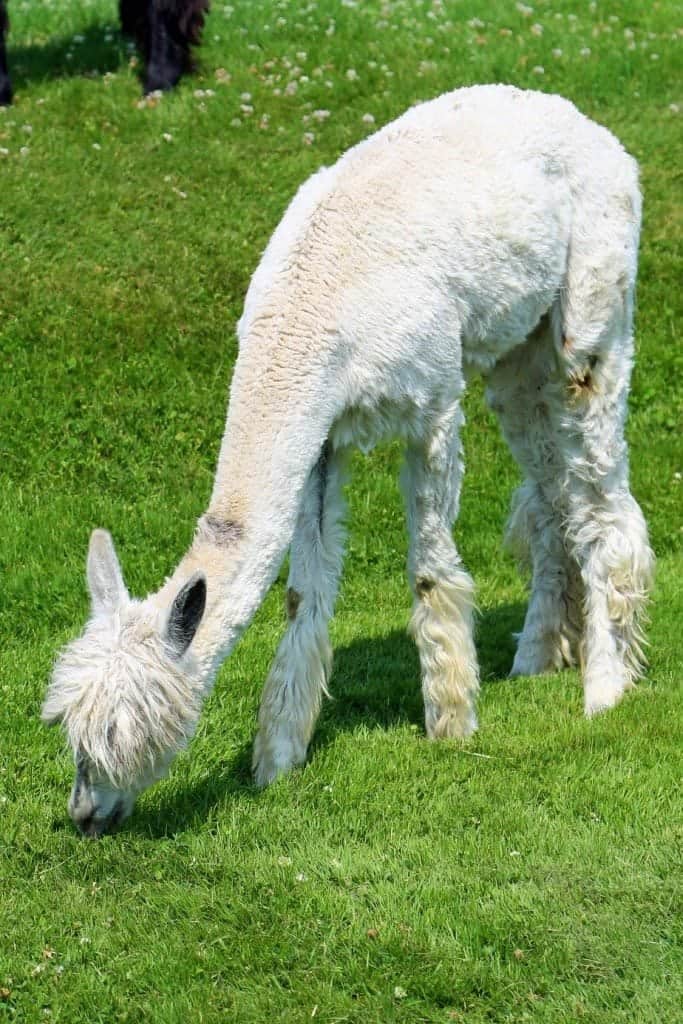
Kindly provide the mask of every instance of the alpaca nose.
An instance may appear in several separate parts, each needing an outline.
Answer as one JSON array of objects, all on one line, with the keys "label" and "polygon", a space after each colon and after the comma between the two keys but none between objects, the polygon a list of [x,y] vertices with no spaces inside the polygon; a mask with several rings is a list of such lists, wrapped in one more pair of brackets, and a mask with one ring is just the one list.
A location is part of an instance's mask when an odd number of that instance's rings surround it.
[{"label": "alpaca nose", "polygon": [[82,835],[95,839],[99,838],[117,824],[122,817],[123,807],[123,800],[118,800],[107,813],[102,813],[102,808],[89,802],[87,806],[80,806],[76,808],[70,808],[70,814],[74,823]]}]

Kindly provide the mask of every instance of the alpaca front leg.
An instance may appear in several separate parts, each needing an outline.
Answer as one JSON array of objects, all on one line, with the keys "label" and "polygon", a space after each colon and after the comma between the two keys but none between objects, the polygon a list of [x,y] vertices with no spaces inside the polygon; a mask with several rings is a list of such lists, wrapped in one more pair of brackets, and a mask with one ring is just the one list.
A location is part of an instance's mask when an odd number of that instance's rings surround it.
[{"label": "alpaca front leg", "polygon": [[418,648],[421,668],[426,733],[431,738],[466,738],[477,729],[476,702],[479,687],[477,658],[473,637],[474,586],[470,576],[462,569],[430,573],[416,577],[415,587],[417,596],[409,628]]},{"label": "alpaca front leg", "polygon": [[479,688],[479,675],[473,632],[474,587],[471,578],[462,565],[451,534],[451,524],[457,516],[462,465],[459,430],[463,418],[457,402],[441,419],[439,426],[423,447],[413,446],[408,450],[404,480],[410,537],[409,576],[415,599],[409,630],[416,643],[420,659],[427,735],[431,738],[465,738],[477,729],[476,700]]},{"label": "alpaca front leg", "polygon": [[295,765],[303,763],[318,716],[331,671],[332,655],[328,637],[327,624],[333,612],[343,555],[342,498],[343,456],[326,446],[307,482],[291,547],[286,609],[289,622],[265,684],[259,715],[259,727],[254,746],[253,769],[257,785],[266,785]]},{"label": "alpaca front leg", "polygon": [[305,607],[314,598],[312,594],[303,595],[290,585],[287,592],[287,610],[292,620],[278,650],[264,687],[259,715],[259,729],[254,743],[253,768],[256,782],[260,787],[266,785],[291,768],[304,762],[307,750],[318,716],[331,671],[332,653],[328,638],[326,622],[316,607]]}]

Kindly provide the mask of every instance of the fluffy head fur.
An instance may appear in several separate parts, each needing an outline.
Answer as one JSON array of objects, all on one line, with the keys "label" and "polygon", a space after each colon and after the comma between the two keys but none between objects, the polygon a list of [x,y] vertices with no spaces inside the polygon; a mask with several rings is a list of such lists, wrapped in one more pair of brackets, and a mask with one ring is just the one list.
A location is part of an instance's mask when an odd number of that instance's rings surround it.
[{"label": "fluffy head fur", "polygon": [[67,646],[57,660],[43,710],[43,720],[49,724],[62,723],[75,756],[78,772],[69,812],[79,824],[76,792],[90,786],[131,798],[163,774],[175,754],[183,748],[194,732],[200,709],[200,691],[194,659],[189,647],[204,610],[206,587],[203,576],[196,574],[180,589],[169,611],[147,601],[131,600],[125,587],[111,538],[105,531],[94,531],[88,557],[88,579],[94,612],[82,636]]}]

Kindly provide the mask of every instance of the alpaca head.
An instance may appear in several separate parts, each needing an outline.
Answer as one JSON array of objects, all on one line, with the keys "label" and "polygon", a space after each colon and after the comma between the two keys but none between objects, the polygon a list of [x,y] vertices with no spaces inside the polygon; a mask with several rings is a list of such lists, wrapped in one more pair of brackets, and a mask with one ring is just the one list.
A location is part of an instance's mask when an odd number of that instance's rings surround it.
[{"label": "alpaca head", "polygon": [[182,749],[194,732],[199,712],[201,688],[191,644],[202,617],[206,599],[206,580],[198,571],[177,592],[169,607],[151,597],[141,602],[129,597],[110,534],[100,529],[92,533],[87,562],[87,577],[93,612],[82,636],[67,646],[57,660],[41,715],[47,724],[62,723],[73,751],[77,772],[68,807],[69,814],[82,833],[97,838],[131,813],[137,794],[165,774],[175,754]]}]

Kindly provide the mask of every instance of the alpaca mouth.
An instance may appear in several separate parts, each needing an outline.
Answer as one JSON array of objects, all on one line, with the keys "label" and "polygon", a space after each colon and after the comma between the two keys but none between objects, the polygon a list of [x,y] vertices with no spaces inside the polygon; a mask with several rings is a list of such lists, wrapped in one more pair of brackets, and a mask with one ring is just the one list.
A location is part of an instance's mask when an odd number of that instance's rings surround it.
[{"label": "alpaca mouth", "polygon": [[84,820],[77,822],[77,825],[82,835],[92,839],[99,839],[101,836],[110,831],[118,825],[124,816],[124,801],[119,799],[114,806],[111,812],[106,817],[102,818],[97,817],[94,813]]}]

